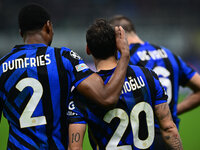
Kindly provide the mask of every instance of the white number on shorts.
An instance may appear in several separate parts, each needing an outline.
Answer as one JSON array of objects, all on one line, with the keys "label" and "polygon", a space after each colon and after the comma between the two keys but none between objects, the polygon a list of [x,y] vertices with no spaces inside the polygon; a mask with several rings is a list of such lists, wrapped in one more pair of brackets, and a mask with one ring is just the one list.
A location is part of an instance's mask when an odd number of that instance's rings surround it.
[{"label": "white number on shorts", "polygon": [[31,87],[33,90],[33,94],[30,99],[25,108],[20,118],[19,119],[20,127],[23,128],[35,126],[41,125],[45,125],[47,123],[46,121],[46,117],[44,116],[35,117],[31,117],[37,106],[42,96],[43,92],[43,88],[40,82],[37,80],[33,78],[26,78],[21,80],[17,83],[16,88],[21,92],[24,88],[29,87]]},{"label": "white number on shorts", "polygon": [[[130,114],[130,120],[133,133],[133,140],[135,147],[139,148],[140,149],[146,149],[150,147],[152,145],[154,137],[154,120],[153,111],[151,107],[148,103],[144,102],[140,102],[134,106]],[[120,149],[127,150],[132,150],[132,149],[131,145],[117,146],[121,139],[124,133],[127,128],[129,123],[129,119],[128,115],[123,109],[117,108],[109,111],[108,111],[104,117],[104,121],[108,123],[110,123],[112,119],[113,119],[116,117],[120,119],[120,122],[117,128],[111,138],[106,147],[106,150],[122,150]],[[146,114],[146,118],[148,133],[148,137],[144,140],[140,140],[138,136],[139,130],[139,119],[138,119],[140,112],[142,112],[143,110]]]}]

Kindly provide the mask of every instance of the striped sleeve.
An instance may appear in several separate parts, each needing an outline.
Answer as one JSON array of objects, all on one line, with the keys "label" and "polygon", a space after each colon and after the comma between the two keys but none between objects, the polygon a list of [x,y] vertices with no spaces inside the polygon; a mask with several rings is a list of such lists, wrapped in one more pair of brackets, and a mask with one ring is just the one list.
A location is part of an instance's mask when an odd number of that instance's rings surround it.
[{"label": "striped sleeve", "polygon": [[177,56],[179,57],[175,56],[177,61],[179,65],[179,72],[180,70],[179,75],[180,79],[179,81],[180,85],[185,86],[186,83],[193,77],[196,72],[193,68],[192,68],[186,63],[180,58],[182,57]]},{"label": "striped sleeve", "polygon": [[89,69],[89,68],[85,63],[81,57],[75,52],[71,50],[66,48],[62,48],[62,59],[66,69],[68,70],[71,76],[72,80],[72,84],[76,87],[85,79],[89,76],[94,73],[94,72]]},{"label": "striped sleeve", "polygon": [[86,121],[84,120],[84,116],[80,111],[76,105],[75,103],[75,99],[74,96],[71,96],[71,97],[69,101],[67,113],[67,119],[70,124],[86,124]]}]

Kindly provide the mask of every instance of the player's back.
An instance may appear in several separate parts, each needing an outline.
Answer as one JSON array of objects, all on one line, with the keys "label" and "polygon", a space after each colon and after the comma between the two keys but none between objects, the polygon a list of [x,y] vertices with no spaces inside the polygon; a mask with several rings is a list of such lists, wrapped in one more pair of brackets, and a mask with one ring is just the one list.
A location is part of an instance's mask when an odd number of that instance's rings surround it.
[{"label": "player's back", "polygon": [[178,127],[179,120],[177,116],[177,107],[178,99],[179,85],[180,85],[184,86],[194,74],[195,73],[193,69],[192,69],[183,62],[181,58],[175,55],[170,51],[168,49],[151,44],[147,42],[143,43],[145,44],[132,44],[128,47],[130,47],[130,53],[131,57],[130,60],[130,64],[142,66],[147,67],[155,71],[159,78],[167,93],[168,97],[168,104],[169,104],[173,119],[177,126]]},{"label": "player's back", "polygon": [[[167,97],[164,93],[163,89],[160,85],[160,83],[153,72],[146,68],[135,66],[129,66],[127,72],[123,88],[122,93],[119,100],[117,104],[114,108],[108,108],[102,107],[94,103],[87,100],[83,97],[79,95],[78,100],[75,100],[75,103],[78,108],[76,112],[75,108],[71,109],[74,113],[67,114],[72,118],[72,122],[74,121],[73,116],[78,121],[77,115],[81,115],[88,124],[89,136],[91,144],[94,149],[108,149],[106,150],[117,149],[130,150],[135,148],[142,149],[152,148],[154,137],[154,121],[153,106],[165,102]],[[98,73],[103,79],[106,84],[114,71],[114,69],[110,70],[103,70]]]},{"label": "player's back", "polygon": [[65,114],[67,109],[67,99],[68,99],[72,83],[74,80],[72,62],[75,61],[80,61],[68,56],[72,53],[69,49],[65,48],[59,49],[45,46],[44,44],[31,44],[29,45],[25,45],[17,46],[7,55],[1,59],[0,64],[1,68],[0,73],[0,100],[3,105],[3,111],[4,115],[7,119],[10,126],[9,130],[8,149],[24,149],[22,150],[31,149],[31,150],[38,149],[48,149],[59,150],[67,148],[67,123]]}]

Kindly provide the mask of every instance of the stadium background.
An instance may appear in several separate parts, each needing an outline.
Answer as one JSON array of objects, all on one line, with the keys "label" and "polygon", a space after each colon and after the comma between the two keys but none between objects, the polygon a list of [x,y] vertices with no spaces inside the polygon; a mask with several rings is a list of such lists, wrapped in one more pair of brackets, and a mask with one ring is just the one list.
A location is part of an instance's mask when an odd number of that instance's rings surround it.
[{"label": "stadium background", "polygon": [[[196,69],[200,72],[200,12],[199,8],[200,4],[200,0],[172,0],[170,1],[160,0],[85,0],[21,0],[0,0],[0,55],[1,57],[10,51],[14,45],[23,43],[18,31],[17,19],[17,15],[21,7],[30,2],[35,2],[41,4],[49,10],[51,14],[54,28],[54,39],[52,45],[58,47],[65,46],[70,48],[79,53],[89,65],[93,66],[91,57],[85,55],[85,33],[89,25],[93,22],[95,18],[106,18],[108,19],[112,16],[118,14],[122,14],[132,19],[135,24],[137,33],[143,40],[167,47],[175,53],[179,55]],[[180,116],[181,120],[180,128],[180,132],[183,144],[185,150],[200,150],[200,131],[199,127],[200,123],[200,108],[196,108],[196,109]],[[8,136],[8,128],[6,120],[3,118],[0,124],[0,150],[6,150],[6,143]],[[180,100],[191,91],[187,89],[181,89],[180,94]],[[84,150],[91,150],[86,136],[84,144]]]}]

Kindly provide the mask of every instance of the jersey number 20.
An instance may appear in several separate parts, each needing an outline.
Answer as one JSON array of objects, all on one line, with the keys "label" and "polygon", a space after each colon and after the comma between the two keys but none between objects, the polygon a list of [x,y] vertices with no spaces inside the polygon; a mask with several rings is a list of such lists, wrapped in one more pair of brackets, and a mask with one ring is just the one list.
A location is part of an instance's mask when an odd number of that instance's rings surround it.
[{"label": "jersey number 20", "polygon": [[[133,135],[133,140],[134,146],[140,149],[145,149],[149,148],[152,144],[154,139],[154,120],[153,111],[151,107],[148,103],[144,102],[139,102],[141,103],[136,104],[131,111],[130,116],[130,121],[132,129]],[[124,110],[119,108],[115,108],[115,109],[108,111],[104,117],[104,121],[108,123],[110,123],[112,119],[113,119],[116,117],[120,119],[120,122],[117,128],[111,138],[106,147],[106,150],[114,150],[112,149],[119,150],[132,150],[132,149],[131,145],[117,146],[121,139],[124,133],[127,128],[129,123],[129,119],[128,115]],[[138,133],[139,131],[139,115],[143,110],[146,114],[146,118],[148,133],[148,137],[144,140],[139,139]]]}]

